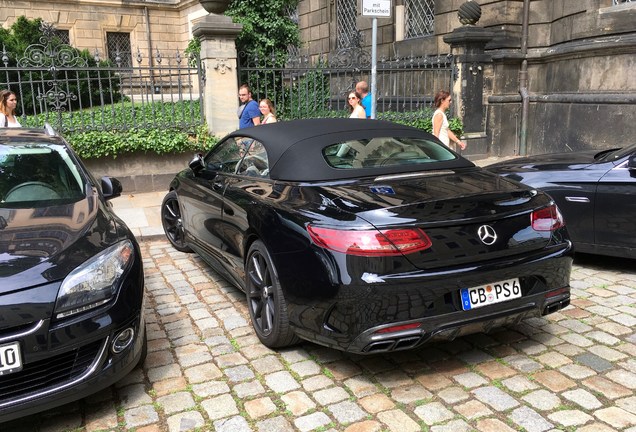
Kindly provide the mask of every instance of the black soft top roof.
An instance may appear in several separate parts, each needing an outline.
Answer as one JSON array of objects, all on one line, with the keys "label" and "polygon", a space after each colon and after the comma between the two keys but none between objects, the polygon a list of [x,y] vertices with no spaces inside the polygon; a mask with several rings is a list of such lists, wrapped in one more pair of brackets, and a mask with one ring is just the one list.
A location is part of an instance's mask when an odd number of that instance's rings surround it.
[{"label": "black soft top roof", "polygon": [[399,137],[420,138],[437,141],[434,136],[422,130],[382,120],[342,119],[311,119],[287,121],[240,129],[228,135],[228,137],[246,137],[255,139],[263,144],[267,152],[270,169],[269,175],[271,179],[303,182],[304,181],[325,181],[419,171],[473,167],[474,164],[458,155],[456,159],[442,162],[368,168],[340,169],[332,167],[325,160],[322,153],[323,148],[329,145],[353,139],[369,139],[377,137]]}]

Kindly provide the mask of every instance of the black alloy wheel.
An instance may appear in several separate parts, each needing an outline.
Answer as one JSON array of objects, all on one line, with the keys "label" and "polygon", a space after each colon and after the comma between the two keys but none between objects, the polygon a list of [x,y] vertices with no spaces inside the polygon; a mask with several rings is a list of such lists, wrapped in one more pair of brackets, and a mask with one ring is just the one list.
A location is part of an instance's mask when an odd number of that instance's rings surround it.
[{"label": "black alloy wheel", "polygon": [[174,248],[182,252],[192,252],[185,241],[185,232],[182,221],[178,199],[175,191],[171,191],[164,197],[161,208],[161,216],[163,229],[166,236]]},{"label": "black alloy wheel", "polygon": [[252,323],[259,339],[266,346],[272,348],[279,348],[289,346],[297,343],[299,339],[290,327],[285,299],[278,279],[277,272],[265,245],[259,239],[250,246],[245,265],[246,283],[246,292],[248,307]]}]

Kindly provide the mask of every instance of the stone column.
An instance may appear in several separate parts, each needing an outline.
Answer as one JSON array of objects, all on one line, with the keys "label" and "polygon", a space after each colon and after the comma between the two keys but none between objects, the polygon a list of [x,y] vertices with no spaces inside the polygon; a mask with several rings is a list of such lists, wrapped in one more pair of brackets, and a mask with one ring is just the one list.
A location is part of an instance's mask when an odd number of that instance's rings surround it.
[{"label": "stone column", "polygon": [[460,21],[464,25],[445,36],[443,40],[450,45],[458,68],[458,78],[455,82],[453,90],[453,101],[459,115],[462,119],[464,131],[463,137],[469,147],[463,153],[474,158],[488,157],[489,140],[486,131],[486,111],[483,98],[484,74],[484,68],[491,67],[492,57],[485,53],[485,46],[494,36],[494,32],[474,25],[481,16],[480,6],[471,0],[461,6],[458,13]]},{"label": "stone column", "polygon": [[205,75],[204,96],[204,113],[210,132],[219,137],[238,129],[238,122],[237,111],[238,107],[237,56],[235,41],[238,34],[242,30],[242,25],[233,23],[231,18],[211,13],[196,22],[193,26],[193,35],[201,39],[201,60]]}]

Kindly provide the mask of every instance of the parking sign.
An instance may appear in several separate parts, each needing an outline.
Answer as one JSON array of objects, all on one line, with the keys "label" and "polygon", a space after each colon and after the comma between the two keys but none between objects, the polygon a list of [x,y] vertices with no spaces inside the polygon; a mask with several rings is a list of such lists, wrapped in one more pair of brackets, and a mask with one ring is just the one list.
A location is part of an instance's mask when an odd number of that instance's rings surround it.
[{"label": "parking sign", "polygon": [[391,0],[363,0],[362,9],[362,16],[376,17],[387,18],[391,17]]}]

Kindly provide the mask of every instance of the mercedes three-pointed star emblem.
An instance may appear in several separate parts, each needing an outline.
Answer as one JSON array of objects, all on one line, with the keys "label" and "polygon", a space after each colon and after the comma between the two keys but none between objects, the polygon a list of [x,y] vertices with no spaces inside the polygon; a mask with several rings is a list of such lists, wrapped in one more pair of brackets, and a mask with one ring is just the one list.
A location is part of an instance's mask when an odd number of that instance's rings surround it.
[{"label": "mercedes three-pointed star emblem", "polygon": [[495,243],[497,239],[497,235],[494,229],[489,225],[481,225],[478,230],[477,233],[480,239],[484,244],[489,246]]}]

